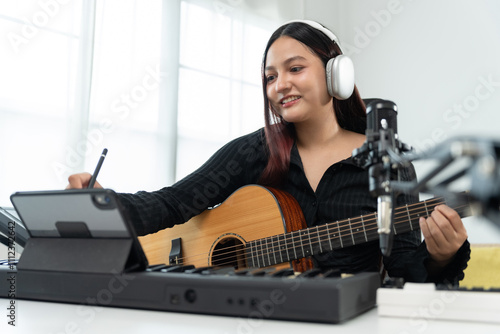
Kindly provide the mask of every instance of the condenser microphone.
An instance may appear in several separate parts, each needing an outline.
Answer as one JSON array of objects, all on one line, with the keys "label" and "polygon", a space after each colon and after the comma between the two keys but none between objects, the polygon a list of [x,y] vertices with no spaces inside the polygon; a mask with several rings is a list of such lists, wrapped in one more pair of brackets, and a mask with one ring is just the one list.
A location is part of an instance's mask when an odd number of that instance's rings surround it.
[{"label": "condenser microphone", "polygon": [[377,197],[377,224],[381,251],[384,256],[389,256],[392,248],[393,194],[390,186],[391,178],[392,163],[388,151],[397,151],[400,145],[397,139],[397,107],[394,102],[386,100],[375,100],[368,105],[366,110],[367,116],[366,142],[362,147],[354,151],[353,155],[355,163],[365,168],[369,167],[369,189],[370,193],[373,197]]},{"label": "condenser microphone", "polygon": [[372,132],[380,134],[380,130],[384,127],[384,123],[387,123],[386,129],[392,129],[393,134],[397,135],[397,113],[398,111],[397,106],[394,102],[387,100],[374,100],[376,101],[369,103],[366,109],[367,121],[367,132]]}]

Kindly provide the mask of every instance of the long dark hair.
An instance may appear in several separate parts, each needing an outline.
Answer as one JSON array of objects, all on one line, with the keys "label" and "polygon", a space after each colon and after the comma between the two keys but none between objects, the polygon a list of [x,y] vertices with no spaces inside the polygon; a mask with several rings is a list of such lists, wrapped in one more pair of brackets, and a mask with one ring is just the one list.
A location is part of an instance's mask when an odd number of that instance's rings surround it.
[{"label": "long dark hair", "polygon": [[[268,51],[272,44],[281,36],[288,36],[302,43],[321,59],[325,67],[329,59],[341,54],[339,46],[322,32],[305,23],[299,22],[292,22],[277,29],[270,38],[264,52],[262,64],[262,81],[264,98],[265,132],[269,157],[268,163],[261,175],[259,183],[266,185],[279,186],[285,179],[289,168],[291,148],[296,138],[293,122],[288,124],[272,107],[267,96],[267,79],[264,72],[266,64]],[[346,100],[339,100],[333,97],[333,107],[339,126],[344,129],[364,134],[366,127],[366,108],[355,86],[352,96]]]}]

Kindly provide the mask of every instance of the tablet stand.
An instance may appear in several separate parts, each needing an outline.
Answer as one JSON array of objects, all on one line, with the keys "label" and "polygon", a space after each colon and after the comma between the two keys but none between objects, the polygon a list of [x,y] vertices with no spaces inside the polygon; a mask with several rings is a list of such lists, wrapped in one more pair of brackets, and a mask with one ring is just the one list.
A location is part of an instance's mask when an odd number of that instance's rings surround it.
[{"label": "tablet stand", "polygon": [[17,270],[33,270],[67,272],[104,273],[119,273],[144,269],[144,265],[133,250],[133,240],[129,238],[117,239],[119,238],[73,238],[33,237],[28,240],[17,265]]}]

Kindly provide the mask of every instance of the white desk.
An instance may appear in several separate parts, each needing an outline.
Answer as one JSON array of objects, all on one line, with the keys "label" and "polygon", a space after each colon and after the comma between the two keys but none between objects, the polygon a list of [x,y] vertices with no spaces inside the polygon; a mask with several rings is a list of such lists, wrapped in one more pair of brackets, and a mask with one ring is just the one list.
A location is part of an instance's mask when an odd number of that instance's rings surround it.
[{"label": "white desk", "polygon": [[328,333],[357,334],[361,333],[400,334],[427,333],[480,334],[500,334],[500,325],[466,322],[434,321],[378,317],[376,308],[370,311],[346,322],[341,324],[327,324],[238,318],[128,309],[85,306],[70,304],[40,302],[20,300],[16,300],[16,328],[8,325],[7,310],[9,299],[0,298],[0,320],[0,333],[52,334],[115,333],[170,333],[187,334],[191,333],[202,334],[245,334],[310,333],[319,334]]}]

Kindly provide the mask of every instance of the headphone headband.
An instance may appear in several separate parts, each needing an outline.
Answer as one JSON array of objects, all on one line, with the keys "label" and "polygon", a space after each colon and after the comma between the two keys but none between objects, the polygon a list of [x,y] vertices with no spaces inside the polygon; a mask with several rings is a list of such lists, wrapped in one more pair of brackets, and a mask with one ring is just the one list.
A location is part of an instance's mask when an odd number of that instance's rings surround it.
[{"label": "headphone headband", "polygon": [[341,47],[338,39],[336,35],[331,31],[322,25],[315,21],[309,20],[302,20],[298,19],[296,20],[292,20],[285,23],[285,24],[296,23],[303,23],[308,25],[322,32],[334,42],[337,44],[342,54],[344,53]]}]

